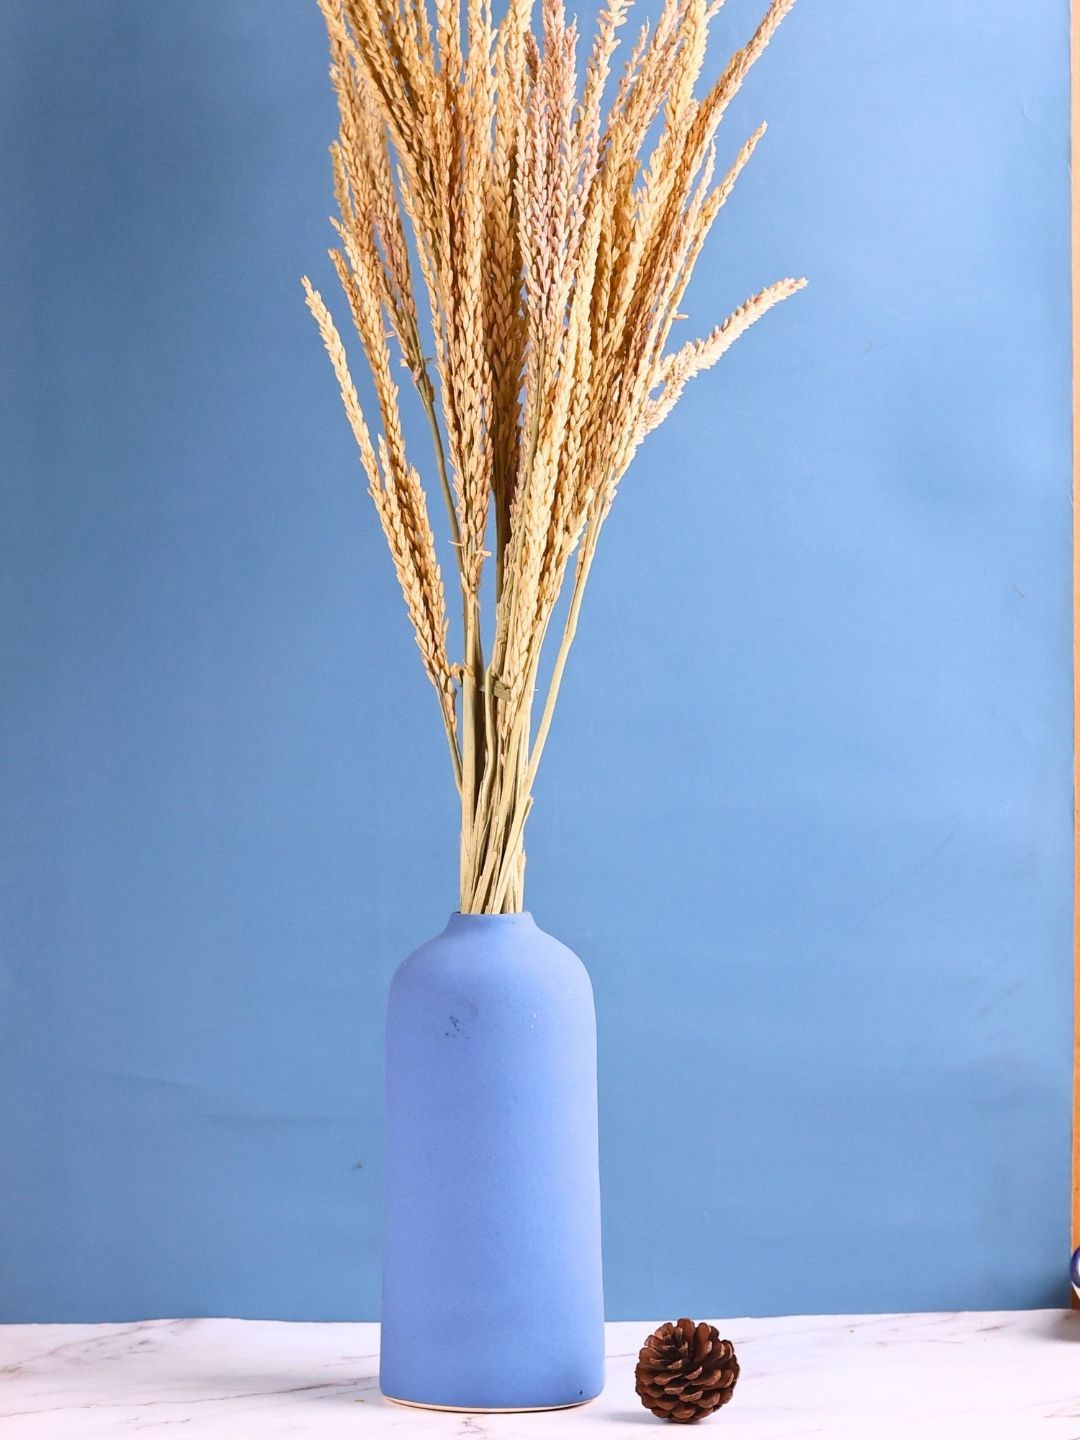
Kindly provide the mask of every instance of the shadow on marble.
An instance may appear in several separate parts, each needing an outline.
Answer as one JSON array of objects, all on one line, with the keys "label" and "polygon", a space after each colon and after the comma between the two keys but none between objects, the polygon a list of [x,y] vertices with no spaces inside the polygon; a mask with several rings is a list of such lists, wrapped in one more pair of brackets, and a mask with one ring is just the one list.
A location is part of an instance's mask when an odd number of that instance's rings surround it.
[{"label": "shadow on marble", "polygon": [[[361,1399],[366,1403],[385,1403],[378,1389],[377,1377],[361,1373],[347,1378],[317,1379],[314,1373],[307,1374],[253,1370],[241,1372],[238,1368],[228,1372],[191,1370],[170,1377],[166,1385],[168,1403],[228,1403],[243,1400],[296,1396],[313,1401],[336,1401],[353,1403]],[[111,1379],[118,1378],[114,1371]]]},{"label": "shadow on marble", "polygon": [[1080,1343],[1080,1311],[1066,1311],[1062,1312],[1053,1312],[1048,1318],[1045,1330],[1047,1338],[1067,1343]]}]

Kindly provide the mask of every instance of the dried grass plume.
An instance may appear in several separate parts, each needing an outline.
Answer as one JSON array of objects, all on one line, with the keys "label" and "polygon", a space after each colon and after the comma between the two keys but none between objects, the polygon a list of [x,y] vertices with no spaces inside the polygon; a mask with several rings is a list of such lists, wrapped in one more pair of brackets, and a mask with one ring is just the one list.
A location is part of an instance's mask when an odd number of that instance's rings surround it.
[{"label": "dried grass plume", "polygon": [[[487,0],[384,0],[318,0],[327,26],[341,128],[331,149],[339,244],[330,252],[371,376],[379,417],[376,437],[363,412],[342,339],[323,299],[305,277],[307,299],[331,361],[427,674],[435,689],[461,803],[460,908],[465,913],[500,913],[523,908],[525,823],[598,539],[620,481],[644,437],[665,419],[689,380],[714,364],[749,326],[806,282],[782,278],[746,301],[704,338],[668,348],[683,296],[705,239],[765,129],[750,136],[725,174],[716,175],[715,135],[729,104],[795,0],[772,0],[757,29],[703,94],[697,95],[711,22],[725,0],[666,0],[654,26],[643,25],[618,76],[612,69],[631,0],[608,0],[582,67],[576,23],[567,21],[561,0],[544,0],[534,35],[533,0],[510,0],[497,23]],[[461,659],[450,659],[448,605],[425,486],[406,448],[398,380],[407,373],[431,431],[430,468],[445,505],[462,641]],[[564,583],[570,594],[541,694],[541,655]],[[482,616],[482,577],[493,566],[494,615]]]}]

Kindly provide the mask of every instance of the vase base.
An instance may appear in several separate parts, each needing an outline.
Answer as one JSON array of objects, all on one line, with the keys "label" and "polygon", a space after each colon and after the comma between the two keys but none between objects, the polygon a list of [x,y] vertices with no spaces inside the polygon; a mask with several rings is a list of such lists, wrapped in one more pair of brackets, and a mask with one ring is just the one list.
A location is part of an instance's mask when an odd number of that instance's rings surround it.
[{"label": "vase base", "polygon": [[414,1401],[391,1396],[383,1392],[383,1398],[390,1403],[409,1408],[417,1408],[432,1411],[469,1414],[503,1414],[536,1413],[576,1408],[589,1404],[596,1396],[559,1404],[535,1406],[493,1407],[477,1407],[445,1405]]}]

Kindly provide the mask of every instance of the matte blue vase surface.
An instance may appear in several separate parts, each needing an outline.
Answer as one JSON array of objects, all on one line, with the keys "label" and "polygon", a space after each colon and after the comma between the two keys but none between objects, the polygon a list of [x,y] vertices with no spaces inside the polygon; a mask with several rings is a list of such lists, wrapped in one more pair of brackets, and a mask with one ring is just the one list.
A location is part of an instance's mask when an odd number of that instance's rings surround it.
[{"label": "matte blue vase surface", "polygon": [[383,1292],[380,1385],[387,1397],[419,1405],[474,1410],[517,1410],[568,1406],[591,1399],[602,1390],[604,1349],[597,1130],[595,1014],[590,980],[580,960],[525,913],[497,916],[454,914],[443,932],[403,962],[392,981],[387,1020]]}]

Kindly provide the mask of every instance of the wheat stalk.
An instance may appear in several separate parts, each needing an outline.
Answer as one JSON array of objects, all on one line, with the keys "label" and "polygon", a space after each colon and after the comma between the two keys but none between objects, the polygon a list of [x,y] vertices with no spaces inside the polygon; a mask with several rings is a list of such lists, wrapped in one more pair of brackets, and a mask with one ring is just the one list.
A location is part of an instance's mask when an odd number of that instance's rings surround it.
[{"label": "wheat stalk", "polygon": [[[726,175],[714,182],[716,132],[735,94],[795,0],[771,0],[757,29],[704,94],[696,98],[711,23],[724,0],[666,0],[654,27],[643,26],[617,81],[611,80],[618,39],[632,0],[607,0],[579,84],[577,23],[567,23],[562,0],[543,0],[535,31],[532,0],[510,0],[497,23],[484,0],[356,0],[318,0],[327,26],[340,125],[331,156],[340,246],[330,252],[371,376],[381,428],[373,442],[341,338],[322,298],[305,277],[307,299],[331,361],[427,674],[436,691],[461,802],[460,905],[463,912],[500,913],[523,907],[525,827],[597,544],[620,481],[643,438],[664,420],[691,378],[712,366],[750,325],[806,281],[781,279],[751,297],[705,337],[668,350],[672,328],[704,240],[765,129],[749,137]],[[431,432],[433,463],[446,508],[462,613],[462,659],[450,661],[444,588],[424,488],[406,449],[392,347],[416,389]],[[545,694],[538,696],[541,661],[560,595],[572,571],[571,594]],[[494,608],[485,657],[482,581],[492,557]]]}]

